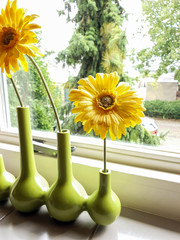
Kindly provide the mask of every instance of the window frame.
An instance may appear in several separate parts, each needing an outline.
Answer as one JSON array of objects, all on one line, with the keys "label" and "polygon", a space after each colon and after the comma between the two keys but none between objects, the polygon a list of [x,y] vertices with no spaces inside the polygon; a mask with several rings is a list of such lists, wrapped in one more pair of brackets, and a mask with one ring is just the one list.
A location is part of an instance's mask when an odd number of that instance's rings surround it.
[{"label": "window frame", "polygon": [[[166,150],[160,146],[156,147],[138,144],[134,144],[125,142],[117,141],[113,141],[107,140],[107,158],[109,162],[117,163],[132,166],[166,172],[180,174],[180,151],[170,150]],[[14,128],[10,128],[10,116],[8,96],[7,87],[7,82],[5,74],[1,74],[0,81],[0,142],[7,143],[15,145],[19,145],[18,130]],[[71,144],[76,147],[76,151],[73,154],[77,156],[99,160],[102,160],[103,156],[103,141],[98,138],[75,136],[71,135]],[[32,130],[32,138],[38,140],[42,141],[47,144],[54,146],[56,146],[56,133],[41,131]]]}]

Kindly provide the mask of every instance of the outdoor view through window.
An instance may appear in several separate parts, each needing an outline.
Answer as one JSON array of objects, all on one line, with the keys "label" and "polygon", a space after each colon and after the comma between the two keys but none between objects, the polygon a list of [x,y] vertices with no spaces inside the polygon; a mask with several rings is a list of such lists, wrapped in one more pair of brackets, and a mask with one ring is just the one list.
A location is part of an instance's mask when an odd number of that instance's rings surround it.
[{"label": "outdoor view through window", "polygon": [[[39,14],[36,23],[42,26],[41,30],[36,32],[39,41],[37,45],[43,53],[44,57],[38,56],[34,58],[43,73],[55,102],[63,128],[69,128],[72,135],[82,135],[95,137],[93,130],[88,134],[83,131],[82,123],[74,123],[74,116],[71,112],[73,105],[68,99],[68,95],[71,89],[77,87],[77,81],[90,75],[95,77],[95,73],[100,72],[110,73],[116,71],[121,82],[128,82],[137,92],[139,96],[144,98],[145,116],[140,125],[126,129],[126,136],[122,136],[122,141],[138,144],[145,144],[162,148],[166,150],[180,151],[180,41],[179,22],[180,16],[180,2],[176,0],[133,0],[111,1],[101,1],[97,0],[83,1],[77,7],[75,3],[59,0],[45,1],[41,0],[37,1],[33,0],[29,1],[17,0],[17,6],[29,9],[26,14]],[[57,131],[57,124],[48,97],[37,72],[32,63],[28,61],[29,69],[27,73],[21,70],[13,74],[13,78],[22,97],[24,104],[30,106],[32,122],[32,129],[47,131]],[[19,104],[10,80],[3,75],[4,84],[7,84],[8,94],[7,100],[10,123],[10,127],[17,127],[16,108]],[[5,8],[7,0],[1,0],[0,8]]]}]

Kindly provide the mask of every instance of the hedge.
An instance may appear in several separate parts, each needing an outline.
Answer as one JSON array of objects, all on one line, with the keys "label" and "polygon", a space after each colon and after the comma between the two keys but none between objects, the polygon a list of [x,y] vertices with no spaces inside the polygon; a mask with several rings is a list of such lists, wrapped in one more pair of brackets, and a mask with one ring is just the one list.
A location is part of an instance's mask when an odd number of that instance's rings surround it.
[{"label": "hedge", "polygon": [[145,100],[144,105],[146,109],[145,114],[146,116],[167,119],[180,119],[180,100],[172,101],[152,100],[154,101],[146,101]]}]

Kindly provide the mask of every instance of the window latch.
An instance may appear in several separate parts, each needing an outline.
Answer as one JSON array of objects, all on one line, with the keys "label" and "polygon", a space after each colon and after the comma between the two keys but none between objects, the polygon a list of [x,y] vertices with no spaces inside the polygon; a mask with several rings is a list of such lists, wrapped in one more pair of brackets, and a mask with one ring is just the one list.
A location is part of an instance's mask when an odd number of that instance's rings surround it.
[{"label": "window latch", "polygon": [[[44,143],[43,139],[42,141],[34,139],[33,140],[33,144],[34,152],[37,153],[53,157],[57,157],[57,147],[52,146],[50,145],[44,144]],[[74,152],[76,148],[77,147],[71,146],[71,152]]]}]

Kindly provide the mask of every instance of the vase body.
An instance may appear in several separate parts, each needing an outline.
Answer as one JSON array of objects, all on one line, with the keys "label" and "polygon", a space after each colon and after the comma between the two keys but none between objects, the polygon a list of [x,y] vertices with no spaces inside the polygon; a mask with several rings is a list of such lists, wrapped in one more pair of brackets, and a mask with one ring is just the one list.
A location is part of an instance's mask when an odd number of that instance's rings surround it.
[{"label": "vase body", "polygon": [[9,196],[10,187],[11,187],[15,180],[15,178],[12,174],[7,171],[6,171],[3,160],[3,156],[0,154],[0,202],[3,201],[7,200]]},{"label": "vase body", "polygon": [[100,176],[99,183],[99,188],[93,194],[88,197],[87,204],[87,210],[92,219],[98,224],[101,225],[108,225],[115,221],[116,218],[120,215],[121,209],[121,204],[119,199],[116,194],[112,191],[111,186],[111,171],[105,172],[102,170],[99,171]]},{"label": "vase body", "polygon": [[23,212],[32,212],[37,210],[41,206],[45,203],[45,199],[49,186],[47,182],[37,171],[34,156],[33,146],[32,142],[31,133],[30,114],[29,107],[17,107],[18,125],[19,132],[20,148],[20,174],[15,182],[12,186],[10,193],[10,200],[12,204],[18,211]]},{"label": "vase body", "polygon": [[75,220],[84,209],[87,196],[86,192],[82,186],[73,176],[71,158],[70,134],[69,130],[62,130],[62,132],[58,132],[57,135],[58,162],[58,177],[55,183],[51,187],[47,196],[46,205],[50,216],[59,221],[65,222],[69,222]]}]

